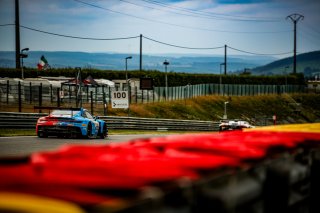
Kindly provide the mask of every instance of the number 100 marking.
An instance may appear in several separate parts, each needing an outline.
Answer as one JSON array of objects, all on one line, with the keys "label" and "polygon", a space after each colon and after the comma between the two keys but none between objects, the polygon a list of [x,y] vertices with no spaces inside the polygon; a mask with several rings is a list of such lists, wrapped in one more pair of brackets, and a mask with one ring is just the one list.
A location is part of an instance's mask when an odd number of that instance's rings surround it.
[{"label": "number 100 marking", "polygon": [[115,92],[114,94],[114,98],[118,98],[118,99],[122,98],[126,98],[126,92]]}]

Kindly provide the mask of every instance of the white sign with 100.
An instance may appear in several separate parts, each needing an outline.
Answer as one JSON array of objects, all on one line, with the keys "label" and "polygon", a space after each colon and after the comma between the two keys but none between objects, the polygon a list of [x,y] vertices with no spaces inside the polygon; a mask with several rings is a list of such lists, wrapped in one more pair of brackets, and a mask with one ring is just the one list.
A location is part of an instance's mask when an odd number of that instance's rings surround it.
[{"label": "white sign with 100", "polygon": [[129,104],[128,93],[127,91],[113,91],[112,93],[111,104],[112,108],[129,108]]}]

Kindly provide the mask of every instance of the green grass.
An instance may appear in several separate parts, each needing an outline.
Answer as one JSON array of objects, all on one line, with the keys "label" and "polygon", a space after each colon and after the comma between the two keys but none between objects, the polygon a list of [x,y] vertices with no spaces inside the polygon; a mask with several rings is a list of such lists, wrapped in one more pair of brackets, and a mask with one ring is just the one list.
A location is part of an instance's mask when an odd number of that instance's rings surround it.
[{"label": "green grass", "polygon": [[[181,119],[194,120],[219,121],[222,117],[224,113],[224,102],[228,100],[227,111],[228,119],[243,119],[247,120],[254,125],[258,125],[264,123],[264,119],[268,119],[269,124],[271,125],[270,120],[275,113],[277,116],[277,123],[281,124],[292,123],[320,122],[320,94],[291,94],[290,96],[284,95],[272,95],[250,96],[203,96],[195,98],[191,98],[186,100],[172,101],[143,104],[134,104],[130,105],[130,116],[134,117],[155,118]],[[31,135],[35,135],[35,130],[0,130],[0,136]],[[131,130],[109,130],[110,135],[117,134],[160,134],[164,132],[153,131]],[[128,116],[127,110],[108,108],[108,115],[113,116]],[[290,104],[294,100],[301,105],[301,112],[296,114]],[[103,111],[96,106],[95,115],[103,115]],[[0,111],[6,111],[6,108],[0,107]],[[171,130],[165,133],[172,133]],[[23,112],[27,112],[24,108]]]},{"label": "green grass", "polygon": [[[272,95],[250,96],[202,96],[185,100],[143,104],[132,104],[130,107],[131,116],[155,118],[184,119],[197,120],[220,121],[224,113],[224,102],[228,101],[227,110],[228,119],[244,119],[255,125],[272,125],[272,116],[276,115],[278,124],[296,123],[319,122],[320,120],[320,94],[291,94],[289,95]],[[301,112],[297,113],[294,111],[292,106],[293,100],[296,102],[301,104]],[[119,116],[115,110],[111,109],[109,111],[109,115]]]},{"label": "green grass", "polygon": [[34,136],[36,135],[35,130],[22,130],[6,129],[1,129],[0,132],[0,137],[4,137],[17,136]]}]

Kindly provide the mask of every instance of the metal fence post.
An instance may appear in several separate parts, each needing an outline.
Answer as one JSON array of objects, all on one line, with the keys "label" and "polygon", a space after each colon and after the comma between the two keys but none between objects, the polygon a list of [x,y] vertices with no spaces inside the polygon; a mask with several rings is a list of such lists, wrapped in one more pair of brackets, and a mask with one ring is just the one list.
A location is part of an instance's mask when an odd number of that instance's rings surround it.
[{"label": "metal fence post", "polygon": [[77,108],[79,103],[78,94],[78,89],[76,85],[75,97],[76,99],[76,106]]},{"label": "metal fence post", "polygon": [[95,84],[95,104],[97,104],[97,96],[98,92],[98,88]]},{"label": "metal fence post", "polygon": [[60,107],[60,88],[57,88],[57,107]]},{"label": "metal fence post", "polygon": [[29,82],[29,102],[31,105],[32,101],[32,84],[33,83]]},{"label": "metal fence post", "polygon": [[142,94],[141,102],[143,103],[144,97],[144,90],[141,90]]},{"label": "metal fence post", "polygon": [[135,87],[135,98],[136,96],[135,100],[136,98],[135,102],[138,103],[138,96],[137,91],[137,87]]},{"label": "metal fence post", "polygon": [[109,85],[108,90],[109,94],[108,92],[109,100],[110,104],[111,103],[110,99],[111,101],[111,87]]},{"label": "metal fence post", "polygon": [[102,94],[106,93],[105,92],[105,85],[102,85]]},{"label": "metal fence post", "polygon": [[50,85],[50,95],[51,103],[53,103],[53,88],[51,83]]},{"label": "metal fence post", "polygon": [[6,89],[7,87],[6,94],[6,101],[8,105],[9,103],[9,80],[7,80],[7,84]]},{"label": "metal fence post", "polygon": [[39,100],[39,106],[42,106],[42,83],[40,83],[39,90],[39,95],[38,100],[39,98],[38,102]]},{"label": "metal fence post", "polygon": [[153,104],[155,102],[154,89],[153,87],[152,92],[152,96],[153,102],[152,100]]},{"label": "metal fence post", "polygon": [[90,91],[91,105],[91,113],[93,116],[93,91]]},{"label": "metal fence post", "polygon": [[21,93],[21,83],[19,80],[18,85],[18,98],[19,112],[23,111],[22,110],[22,106]]},{"label": "metal fence post", "polygon": [[[71,101],[71,85],[69,83],[68,87],[69,97],[69,104]],[[61,88],[62,90],[62,87]]]},{"label": "metal fence post", "polygon": [[103,88],[103,107],[104,111],[104,115],[105,117],[107,113],[106,112],[106,106],[107,108],[106,101],[105,97],[106,99],[106,97],[104,89],[104,85]]},{"label": "metal fence post", "polygon": [[161,91],[160,87],[158,87],[158,102],[160,102],[161,98],[161,93],[160,95]]},{"label": "metal fence post", "polygon": [[131,86],[132,85],[128,84],[128,94],[129,104],[131,104]]},{"label": "metal fence post", "polygon": [[89,87],[90,86],[86,85],[86,90],[87,96],[86,94],[87,98],[87,104],[89,101]]},{"label": "metal fence post", "polygon": [[175,100],[179,100],[180,96],[180,87],[175,87],[173,88],[173,92],[175,95]]}]

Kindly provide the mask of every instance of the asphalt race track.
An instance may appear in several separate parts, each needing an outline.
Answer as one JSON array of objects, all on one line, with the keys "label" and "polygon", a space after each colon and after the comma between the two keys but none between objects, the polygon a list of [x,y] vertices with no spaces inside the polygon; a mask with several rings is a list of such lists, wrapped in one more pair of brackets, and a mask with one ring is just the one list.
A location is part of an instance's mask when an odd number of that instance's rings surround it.
[{"label": "asphalt race track", "polygon": [[69,139],[53,137],[45,138],[39,138],[35,136],[29,136],[7,137],[0,137],[0,158],[15,157],[20,157],[27,156],[34,152],[41,151],[47,151],[54,150],[61,146],[71,144],[82,144],[93,145],[115,143],[124,142],[130,140],[140,138],[146,138],[155,136],[159,137],[162,135],[140,134],[136,134],[132,135],[110,135],[105,139]]}]

